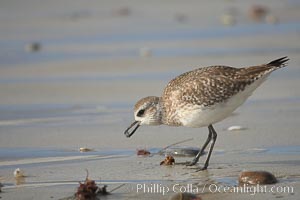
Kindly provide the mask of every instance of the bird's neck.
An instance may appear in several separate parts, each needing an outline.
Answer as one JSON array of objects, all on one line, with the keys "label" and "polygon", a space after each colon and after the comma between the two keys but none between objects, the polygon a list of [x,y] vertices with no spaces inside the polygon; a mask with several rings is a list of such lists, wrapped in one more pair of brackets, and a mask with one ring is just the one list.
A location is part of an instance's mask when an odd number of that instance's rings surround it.
[{"label": "bird's neck", "polygon": [[156,106],[156,111],[155,116],[156,114],[155,118],[157,119],[156,122],[157,120],[157,125],[159,125],[163,124],[162,117],[163,117],[162,106],[160,99],[161,99],[160,97],[158,102],[157,102],[155,106]]},{"label": "bird's neck", "polygon": [[168,117],[168,112],[166,108],[165,109],[165,104],[162,98],[160,96],[157,109],[157,112],[160,119],[161,123],[162,124],[170,126],[180,126],[182,125],[180,121],[177,119],[175,115],[174,116],[170,115]]}]

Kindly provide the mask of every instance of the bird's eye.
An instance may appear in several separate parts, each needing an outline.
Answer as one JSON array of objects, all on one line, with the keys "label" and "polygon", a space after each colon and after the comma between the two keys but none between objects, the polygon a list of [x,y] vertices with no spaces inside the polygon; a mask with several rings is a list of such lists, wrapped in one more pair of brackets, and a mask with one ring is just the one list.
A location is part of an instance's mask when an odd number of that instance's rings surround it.
[{"label": "bird's eye", "polygon": [[140,117],[144,115],[145,111],[144,109],[140,110],[139,111],[137,114],[138,117]]}]

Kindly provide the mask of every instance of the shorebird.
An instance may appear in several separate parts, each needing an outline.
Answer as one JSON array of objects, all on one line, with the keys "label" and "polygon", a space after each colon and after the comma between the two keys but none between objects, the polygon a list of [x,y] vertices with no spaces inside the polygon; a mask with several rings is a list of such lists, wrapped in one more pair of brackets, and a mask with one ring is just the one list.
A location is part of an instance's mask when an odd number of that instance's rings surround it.
[{"label": "shorebird", "polygon": [[200,68],[182,74],[171,80],[165,88],[161,97],[151,96],[143,98],[136,103],[134,107],[134,115],[135,121],[125,130],[124,134],[128,137],[132,136],[141,125],[161,125],[193,127],[193,128],[208,127],[209,134],[204,144],[199,152],[191,162],[186,164],[190,166],[194,165],[198,162],[200,157],[210,142],[210,145],[206,160],[201,170],[206,170],[208,166],[212,151],[218,135],[212,125],[226,118],[245,101],[259,85],[261,85],[272,72],[287,65],[288,57],[283,57],[265,64],[249,67],[237,68],[226,66],[212,66]]}]

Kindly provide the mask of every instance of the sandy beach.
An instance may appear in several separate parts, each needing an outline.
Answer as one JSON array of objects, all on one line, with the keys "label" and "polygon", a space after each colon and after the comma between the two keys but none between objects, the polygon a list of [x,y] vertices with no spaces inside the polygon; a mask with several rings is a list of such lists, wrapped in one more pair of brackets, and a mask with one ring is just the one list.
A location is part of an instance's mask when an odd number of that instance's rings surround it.
[{"label": "sandy beach", "polygon": [[[0,1],[0,182],[3,186],[0,199],[39,199],[66,199],[73,196],[80,182],[85,181],[87,169],[90,177],[100,185],[107,185],[109,191],[121,185],[123,186],[100,199],[170,199],[175,193],[186,192],[200,195],[203,200],[228,199],[299,199],[300,185],[300,139],[299,135],[300,109],[300,34],[300,2],[295,0],[233,1],[226,0],[214,2],[202,1],[131,1],[65,0],[61,1],[15,0]],[[138,99],[147,96],[160,96],[166,84],[174,77],[184,72],[201,67],[220,64],[237,67],[251,66],[268,62],[286,55],[290,58],[288,66],[273,73],[233,115],[214,126],[218,133],[218,137],[208,170],[196,172],[196,168],[204,164],[204,157],[195,168],[182,165],[159,166],[165,155],[156,154],[166,146],[191,138],[188,142],[181,143],[176,147],[201,147],[208,134],[207,128],[193,128],[158,126],[152,127],[143,126],[129,139],[124,136],[124,131],[133,122],[133,106]],[[279,183],[267,186],[265,191],[235,191],[238,187],[238,175],[245,170],[264,170],[274,174]],[[254,5],[259,5],[266,9],[266,15],[258,20],[248,15]],[[137,156],[136,149],[147,148],[153,155],[145,157]],[[13,173],[16,168],[24,170],[25,178],[15,179]],[[227,131],[229,126],[240,126],[246,128],[239,131]],[[193,158],[175,156],[176,164]],[[81,147],[91,148],[91,152],[78,152]]]}]

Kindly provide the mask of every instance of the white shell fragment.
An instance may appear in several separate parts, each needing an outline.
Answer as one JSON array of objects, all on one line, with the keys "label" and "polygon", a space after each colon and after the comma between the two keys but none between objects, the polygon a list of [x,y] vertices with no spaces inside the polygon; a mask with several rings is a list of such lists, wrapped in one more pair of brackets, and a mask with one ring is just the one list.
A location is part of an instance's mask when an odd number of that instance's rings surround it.
[{"label": "white shell fragment", "polygon": [[233,131],[246,130],[246,128],[241,126],[235,125],[236,126],[231,126],[228,128],[226,129],[229,131]]},{"label": "white shell fragment", "polygon": [[225,14],[221,16],[221,20],[222,24],[228,26],[232,26],[236,24],[236,20],[234,16],[230,14]]},{"label": "white shell fragment", "polygon": [[279,19],[275,16],[270,14],[271,15],[267,15],[265,19],[268,24],[278,24],[279,23]]},{"label": "white shell fragment", "polygon": [[18,178],[25,177],[24,172],[24,171],[19,168],[15,169],[14,173],[13,173],[15,178]]}]

